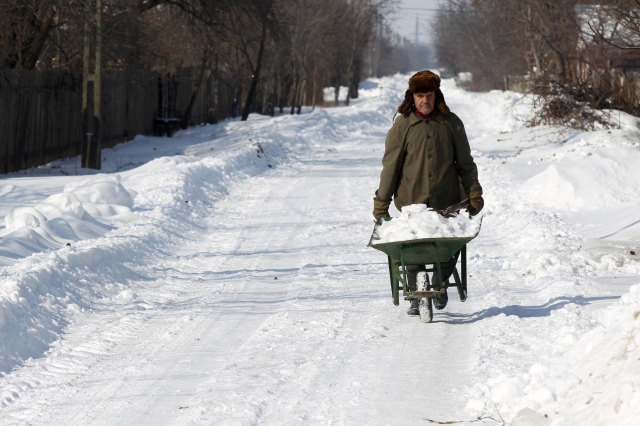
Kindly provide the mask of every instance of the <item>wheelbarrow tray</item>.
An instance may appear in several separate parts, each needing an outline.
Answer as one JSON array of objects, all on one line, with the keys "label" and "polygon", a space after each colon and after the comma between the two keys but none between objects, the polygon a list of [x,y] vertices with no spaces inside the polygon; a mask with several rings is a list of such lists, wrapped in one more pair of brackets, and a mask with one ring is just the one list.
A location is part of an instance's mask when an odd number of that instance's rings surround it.
[{"label": "wheelbarrow tray", "polygon": [[386,243],[376,244],[374,238],[371,239],[369,246],[385,253],[392,258],[400,262],[404,256],[404,263],[408,265],[419,264],[434,264],[438,262],[445,262],[449,260],[470,241],[475,238],[475,235],[471,237],[431,238],[390,242]]},{"label": "wheelbarrow tray", "polygon": [[379,229],[382,224],[376,223],[371,237],[368,246],[384,252],[394,260],[401,261],[404,255],[404,263],[408,265],[413,264],[433,264],[448,261],[456,252],[460,250],[470,241],[478,235],[480,229],[472,236],[459,237],[429,238],[389,242],[376,244],[379,239]]},{"label": "wheelbarrow tray", "polygon": [[[392,296],[394,305],[399,305],[399,295],[400,289],[407,300],[415,300],[423,297],[432,298],[439,298],[442,293],[450,285],[448,280],[436,286],[440,290],[434,291],[418,291],[408,288],[406,265],[420,265],[433,264],[433,268],[421,268],[425,271],[438,272],[438,276],[442,276],[441,267],[451,270],[461,301],[466,300],[467,289],[466,274],[466,244],[478,235],[479,229],[474,235],[462,237],[430,238],[389,242],[376,244],[375,242],[380,240],[378,231],[381,224],[376,223],[368,246],[384,252],[388,257]],[[458,273],[456,266],[458,251],[461,255],[461,274]]]}]

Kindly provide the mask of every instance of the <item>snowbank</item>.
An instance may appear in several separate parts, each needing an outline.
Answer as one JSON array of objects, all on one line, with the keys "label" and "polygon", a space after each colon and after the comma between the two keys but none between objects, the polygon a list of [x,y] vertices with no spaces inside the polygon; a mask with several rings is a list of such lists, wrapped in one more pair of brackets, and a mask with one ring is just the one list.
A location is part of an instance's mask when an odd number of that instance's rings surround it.
[{"label": "snowbank", "polygon": [[528,372],[513,376],[492,377],[486,384],[476,384],[473,391],[474,398],[469,401],[467,409],[474,413],[482,412],[496,404],[504,419],[522,416],[519,411],[526,408],[535,411],[549,419],[552,426],[568,425],[608,425],[615,426],[640,424],[640,371],[638,367],[640,358],[640,284],[636,284],[619,299],[618,303],[594,312],[593,318],[597,325],[572,344],[557,362],[547,365],[533,364]]},{"label": "snowbank", "polygon": [[[103,169],[115,172],[92,175],[93,171],[79,168],[77,159],[69,159],[0,180],[0,215],[4,217],[4,227],[0,224],[0,302],[0,371],[7,372],[31,357],[40,359],[80,311],[94,309],[97,304],[121,303],[122,295],[130,295],[130,283],[140,278],[127,267],[133,262],[144,263],[155,256],[160,256],[186,236],[200,234],[213,203],[222,198],[230,186],[242,180],[271,170],[293,153],[308,153],[309,149],[329,141],[344,142],[346,133],[342,129],[370,129],[372,124],[390,122],[397,95],[394,90],[393,96],[384,96],[360,109],[338,107],[333,115],[319,108],[309,114],[266,117],[252,114],[247,122],[235,120],[180,131],[171,138],[137,137],[134,141],[103,151]],[[371,83],[371,91],[381,90],[376,83]]]},{"label": "snowbank", "polygon": [[640,185],[640,176],[636,172],[637,150],[632,150],[629,156],[614,157],[609,149],[600,153],[583,139],[579,142],[573,145],[583,158],[566,158],[560,163],[553,163],[547,166],[545,170],[529,179],[518,189],[518,194],[524,198],[534,203],[557,210],[574,211],[584,211],[620,205],[622,203],[633,201],[637,198],[637,189]]},{"label": "snowbank", "polygon": [[[179,235],[187,234],[199,226],[213,200],[203,195],[205,187],[210,193],[223,194],[228,186],[244,178],[265,172],[278,164],[287,154],[282,144],[291,141],[303,145],[307,141],[298,139],[300,123],[313,118],[306,116],[293,118],[289,126],[271,122],[272,128],[260,137],[248,135],[264,123],[249,124],[219,141],[212,142],[203,157],[183,156],[162,157],[151,161],[138,168],[121,173],[72,177],[44,177],[42,181],[60,181],[59,190],[31,206],[13,207],[4,218],[5,228],[0,230],[0,265],[5,265],[0,271],[0,371],[7,372],[27,359],[41,357],[77,314],[107,300],[117,304],[125,296],[133,294],[128,284],[135,277],[127,266],[131,262],[142,262],[176,244]],[[214,151],[211,145],[219,143],[227,147],[222,152]],[[1,193],[16,194],[15,188],[11,185]],[[323,113],[316,113],[314,118],[319,119]]]},{"label": "snowbank", "polygon": [[478,234],[482,220],[482,216],[471,217],[465,211],[452,218],[445,218],[436,212],[429,209],[423,204],[415,204],[403,208],[399,217],[383,222],[377,229],[377,238],[372,244],[379,244],[391,242],[430,238],[454,238],[473,237]]},{"label": "snowbank", "polygon": [[37,252],[60,247],[79,241],[103,236],[118,223],[134,223],[140,218],[130,210],[133,205],[133,196],[121,183],[121,178],[119,174],[109,175],[104,174],[80,179],[65,186],[62,193],[51,195],[33,207],[15,207],[9,211],[5,217],[5,229],[0,231],[0,265],[11,265],[18,259]]},{"label": "snowbank", "polygon": [[81,201],[88,204],[108,204],[124,206],[130,208],[133,204],[133,196],[121,185],[121,178],[118,173],[113,175],[101,175],[81,180],[66,185],[64,189],[64,193],[73,193]]}]

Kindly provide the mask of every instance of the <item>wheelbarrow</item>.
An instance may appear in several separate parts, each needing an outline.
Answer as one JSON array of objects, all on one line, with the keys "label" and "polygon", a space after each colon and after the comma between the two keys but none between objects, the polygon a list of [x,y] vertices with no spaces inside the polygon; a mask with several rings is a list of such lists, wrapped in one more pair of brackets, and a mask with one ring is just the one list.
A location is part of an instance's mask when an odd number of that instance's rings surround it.
[{"label": "wheelbarrow", "polygon": [[[433,318],[433,306],[432,299],[441,298],[449,287],[456,287],[461,303],[467,299],[467,277],[466,244],[477,236],[479,231],[474,235],[470,237],[438,238],[428,238],[375,244],[379,238],[378,229],[383,222],[378,219],[368,245],[387,254],[393,302],[395,306],[399,305],[399,294],[401,289],[405,300],[420,300],[419,306],[420,318],[422,322],[431,322]],[[437,272],[437,277],[445,278],[439,283],[429,283],[427,272]],[[407,278],[409,273],[417,273],[416,285],[412,287]],[[460,259],[460,273],[458,273],[457,263]],[[455,282],[448,282],[452,275]],[[433,265],[430,269],[424,265]]]}]

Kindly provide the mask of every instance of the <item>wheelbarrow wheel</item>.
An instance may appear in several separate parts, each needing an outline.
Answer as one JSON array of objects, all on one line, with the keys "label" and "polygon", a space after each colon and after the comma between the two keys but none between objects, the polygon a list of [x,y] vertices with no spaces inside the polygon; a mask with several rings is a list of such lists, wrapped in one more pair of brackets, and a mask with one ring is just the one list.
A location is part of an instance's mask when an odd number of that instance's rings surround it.
[{"label": "wheelbarrow wheel", "polygon": [[[433,317],[433,309],[432,298],[420,298],[419,305],[419,314],[421,322],[428,323],[432,321]],[[427,291],[429,288],[429,281],[428,276],[426,272],[421,272],[417,274],[416,281],[418,291]]]},{"label": "wheelbarrow wheel", "polygon": [[421,322],[428,323],[432,322],[433,316],[433,306],[431,298],[421,298],[419,305],[419,313]]}]

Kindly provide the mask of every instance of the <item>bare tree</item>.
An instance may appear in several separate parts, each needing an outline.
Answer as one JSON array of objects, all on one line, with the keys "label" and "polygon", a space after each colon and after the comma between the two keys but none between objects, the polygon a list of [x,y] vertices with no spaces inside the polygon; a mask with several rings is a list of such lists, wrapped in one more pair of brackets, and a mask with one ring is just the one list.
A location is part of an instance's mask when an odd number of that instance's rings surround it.
[{"label": "bare tree", "polygon": [[439,12],[434,28],[436,35],[436,55],[440,63],[455,72],[467,71],[473,74],[472,89],[481,90],[513,87],[511,81],[512,75],[520,81],[520,90],[526,90],[537,95],[534,99],[540,102],[540,113],[533,118],[532,123],[556,123],[579,127],[591,127],[598,121],[606,125],[606,114],[598,113],[601,109],[620,108],[631,112],[638,109],[636,79],[629,64],[640,63],[640,58],[613,52],[613,45],[632,47],[640,44],[638,21],[638,2],[634,0],[599,1],[600,6],[572,0],[453,0]]},{"label": "bare tree", "polygon": [[453,1],[446,7],[439,10],[433,25],[435,36],[435,52],[439,65],[456,74],[464,71],[473,73],[473,79],[468,88],[476,90],[504,89],[510,74],[522,74],[525,70],[525,63],[519,55],[521,41],[513,26],[498,8],[485,4],[479,4],[474,7],[470,3],[463,1]]},{"label": "bare tree", "polygon": [[[590,28],[601,40],[610,45],[619,49],[626,50],[640,49],[640,10],[636,8],[640,5],[640,0],[626,1],[619,1],[607,8],[600,0],[596,1],[605,15],[600,14],[597,24],[590,22],[588,24]],[[604,24],[608,21],[609,25]]]},{"label": "bare tree", "polygon": [[350,99],[357,96],[357,90],[360,77],[361,62],[363,50],[371,36],[374,25],[377,20],[378,14],[382,12],[382,8],[388,3],[382,0],[352,0],[349,4],[344,24],[348,31],[344,46],[346,51],[346,71],[345,78],[348,84],[349,89],[346,98],[345,105],[349,105]]},{"label": "bare tree", "polygon": [[[375,41],[377,50],[388,49],[395,63],[407,64],[404,44],[393,40],[393,34],[384,31],[384,17],[390,0],[136,0],[110,0],[103,5],[102,63],[105,71],[149,69],[174,77],[183,67],[193,69],[193,94],[180,112],[183,127],[191,123],[190,115],[204,84],[213,76],[221,87],[214,90],[224,97],[233,97],[235,106],[228,111],[230,115],[241,114],[245,121],[251,112],[275,113],[275,107],[291,106],[291,113],[301,112],[302,105],[321,103],[323,86],[345,84],[350,87],[346,102],[357,95],[358,85],[363,74],[372,75],[373,69],[397,72],[398,66],[376,60],[374,68],[371,53]],[[0,3],[0,68],[21,69],[54,69],[81,70],[83,63],[84,0],[6,0]]]},{"label": "bare tree", "polygon": [[48,36],[56,25],[57,12],[59,5],[58,0],[11,0],[0,3],[0,68],[10,68],[31,70],[35,68]]}]

